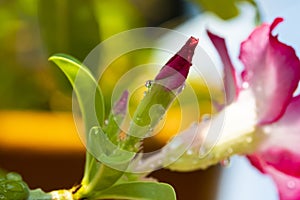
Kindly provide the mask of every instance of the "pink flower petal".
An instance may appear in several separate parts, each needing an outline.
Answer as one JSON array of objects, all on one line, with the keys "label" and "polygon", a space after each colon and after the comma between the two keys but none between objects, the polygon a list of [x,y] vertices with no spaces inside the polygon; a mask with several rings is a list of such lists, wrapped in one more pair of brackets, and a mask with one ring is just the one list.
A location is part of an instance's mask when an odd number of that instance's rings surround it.
[{"label": "pink flower petal", "polygon": [[289,175],[275,168],[271,165],[266,164],[264,160],[261,157],[253,155],[249,156],[251,163],[260,169],[262,172],[267,174],[271,176],[275,183],[279,194],[280,200],[299,200],[300,198],[300,178]]},{"label": "pink flower petal", "polygon": [[282,200],[296,200],[300,199],[300,128],[300,96],[298,96],[293,98],[282,118],[275,123],[261,128],[268,135],[256,152],[248,157],[252,164],[262,172],[271,175],[277,186]]},{"label": "pink flower petal", "polygon": [[277,17],[271,25],[264,24],[256,29],[254,31],[247,40],[243,42],[241,46],[240,59],[245,66],[245,70],[242,74],[243,81],[248,82],[256,97],[257,103],[259,120],[260,124],[266,124],[271,123],[279,119],[283,114],[292,97],[293,93],[297,87],[300,77],[300,63],[293,48],[278,41],[277,36],[272,36],[272,30],[283,20]]},{"label": "pink flower petal", "polygon": [[236,78],[236,73],[229,56],[228,53],[226,45],[224,39],[216,35],[215,35],[209,31],[207,31],[207,33],[210,39],[214,45],[220,56],[224,66],[224,82],[226,97],[226,104],[230,104],[231,103],[236,99],[238,91],[237,83]]},{"label": "pink flower petal", "polygon": [[269,132],[269,136],[261,145],[259,151],[260,156],[264,159],[266,163],[289,175],[296,176],[300,178],[300,119],[300,96],[298,96],[293,98],[287,109],[285,113],[280,120],[262,130]]}]

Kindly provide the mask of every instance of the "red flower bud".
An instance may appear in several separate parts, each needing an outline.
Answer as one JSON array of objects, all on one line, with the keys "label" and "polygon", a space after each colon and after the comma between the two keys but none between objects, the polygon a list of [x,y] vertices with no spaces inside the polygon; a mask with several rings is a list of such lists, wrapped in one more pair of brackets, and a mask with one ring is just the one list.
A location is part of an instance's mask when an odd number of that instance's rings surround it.
[{"label": "red flower bud", "polygon": [[189,72],[189,70],[192,64],[192,58],[194,53],[195,47],[196,47],[198,43],[198,39],[194,38],[195,37],[190,37],[189,39],[183,47],[179,50],[177,54],[172,57],[160,71],[158,75],[156,76],[155,81],[170,90],[173,90],[178,88],[183,85],[186,79]]}]

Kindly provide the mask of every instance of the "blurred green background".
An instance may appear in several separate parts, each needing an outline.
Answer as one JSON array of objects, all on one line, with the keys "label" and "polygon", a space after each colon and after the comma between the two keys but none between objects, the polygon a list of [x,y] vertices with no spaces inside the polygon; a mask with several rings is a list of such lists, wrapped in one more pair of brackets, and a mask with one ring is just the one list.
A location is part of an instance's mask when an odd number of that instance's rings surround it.
[{"label": "blurred green background", "polygon": [[[67,53],[82,61],[93,48],[102,41],[115,34],[133,28],[148,26],[157,26],[173,28],[201,11],[208,10],[226,20],[239,14],[235,3],[243,0],[230,0],[226,1],[220,0],[192,0],[188,1],[180,0],[150,0],[146,1],[140,0],[113,0],[109,1],[103,0],[0,0],[0,109],[67,110],[71,110],[71,89],[61,72],[50,65],[46,58],[55,53]],[[119,66],[111,69],[118,70],[115,80],[110,80],[112,86],[103,91],[109,103],[110,92],[114,81],[131,67],[139,63],[144,64],[150,52],[131,55],[114,65],[122,65],[122,71]],[[253,0],[246,0],[253,4]]]}]

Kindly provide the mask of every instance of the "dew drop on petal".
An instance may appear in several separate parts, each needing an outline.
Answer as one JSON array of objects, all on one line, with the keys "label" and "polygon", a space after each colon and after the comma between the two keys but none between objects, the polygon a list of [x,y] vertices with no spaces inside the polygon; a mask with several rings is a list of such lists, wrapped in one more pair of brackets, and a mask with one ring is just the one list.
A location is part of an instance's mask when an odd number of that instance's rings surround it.
[{"label": "dew drop on petal", "polygon": [[223,167],[228,167],[230,164],[230,158],[226,158],[226,159],[220,161],[220,165]]},{"label": "dew drop on petal", "polygon": [[174,157],[170,157],[169,159],[171,163],[175,162],[177,159]]},{"label": "dew drop on petal", "polygon": [[194,151],[193,153],[193,150],[189,149],[190,150],[187,150],[186,154],[189,155],[193,155]]},{"label": "dew drop on petal", "polygon": [[150,164],[150,168],[153,169],[155,168],[155,166],[152,162],[152,164]]},{"label": "dew drop on petal", "polygon": [[251,142],[252,144],[253,138],[249,136],[249,137],[246,138],[246,142],[250,144]]},{"label": "dew drop on petal", "polygon": [[271,127],[267,126],[266,125],[263,129],[263,132],[267,135],[269,135],[271,132]]},{"label": "dew drop on petal", "polygon": [[163,161],[162,160],[158,160],[157,163],[158,165],[162,165],[163,163]]},{"label": "dew drop on petal", "polygon": [[242,88],[245,89],[247,89],[249,87],[249,83],[247,82],[243,82],[242,84]]},{"label": "dew drop on petal", "polygon": [[232,148],[228,148],[227,151],[230,155],[231,154],[233,153],[233,149]]},{"label": "dew drop on petal", "polygon": [[206,152],[206,148],[203,146],[201,146],[199,150],[199,155],[200,159],[201,157],[205,156]]},{"label": "dew drop on petal", "polygon": [[193,164],[195,165],[198,164],[198,160],[193,160],[192,163]]},{"label": "dew drop on petal", "polygon": [[287,187],[290,189],[294,189],[296,185],[294,181],[290,181],[287,183]]},{"label": "dew drop on petal", "polygon": [[211,115],[209,114],[204,114],[201,119],[203,120],[201,121],[207,121],[211,119]]}]

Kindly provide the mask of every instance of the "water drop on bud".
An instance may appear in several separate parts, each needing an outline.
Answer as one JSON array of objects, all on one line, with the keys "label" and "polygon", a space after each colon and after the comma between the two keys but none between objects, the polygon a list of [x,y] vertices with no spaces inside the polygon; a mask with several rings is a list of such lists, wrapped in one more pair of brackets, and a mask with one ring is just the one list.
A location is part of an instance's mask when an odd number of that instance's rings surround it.
[{"label": "water drop on bud", "polygon": [[151,88],[152,84],[153,84],[153,80],[148,80],[147,82],[146,80],[145,87],[147,88]]}]

